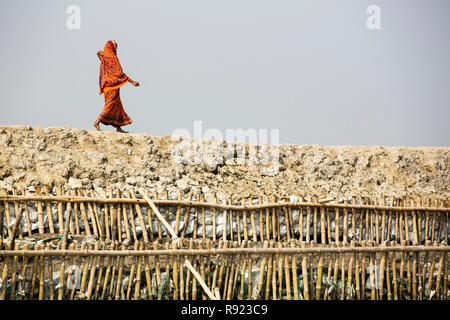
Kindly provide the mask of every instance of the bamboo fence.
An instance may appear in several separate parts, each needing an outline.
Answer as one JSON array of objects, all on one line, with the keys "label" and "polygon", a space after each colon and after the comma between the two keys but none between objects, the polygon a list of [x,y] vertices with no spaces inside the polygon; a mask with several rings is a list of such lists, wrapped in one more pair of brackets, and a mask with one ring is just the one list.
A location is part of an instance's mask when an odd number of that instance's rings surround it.
[{"label": "bamboo fence", "polygon": [[357,300],[415,300],[448,299],[449,236],[448,225],[449,201],[431,199],[347,198],[340,202],[329,199],[310,198],[306,201],[256,197],[233,203],[231,198],[221,202],[205,202],[203,196],[195,195],[185,199],[170,199],[167,191],[161,199],[142,190],[103,190],[100,195],[91,190],[78,189],[65,192],[58,188],[55,196],[44,186],[29,194],[26,190],[1,191],[0,199],[0,299],[108,300],[172,299],[177,300],[216,299]]}]

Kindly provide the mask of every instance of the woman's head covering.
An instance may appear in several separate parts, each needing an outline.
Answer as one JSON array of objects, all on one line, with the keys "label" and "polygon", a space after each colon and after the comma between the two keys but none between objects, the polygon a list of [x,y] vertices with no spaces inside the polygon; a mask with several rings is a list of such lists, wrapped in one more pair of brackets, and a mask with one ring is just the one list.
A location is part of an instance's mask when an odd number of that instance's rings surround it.
[{"label": "woman's head covering", "polygon": [[108,90],[118,88],[124,85],[129,79],[127,75],[123,71],[117,56],[116,54],[117,48],[117,44],[113,41],[108,41],[105,46],[103,52],[99,52],[98,56],[101,62],[100,69],[99,83],[100,93],[101,94]]}]

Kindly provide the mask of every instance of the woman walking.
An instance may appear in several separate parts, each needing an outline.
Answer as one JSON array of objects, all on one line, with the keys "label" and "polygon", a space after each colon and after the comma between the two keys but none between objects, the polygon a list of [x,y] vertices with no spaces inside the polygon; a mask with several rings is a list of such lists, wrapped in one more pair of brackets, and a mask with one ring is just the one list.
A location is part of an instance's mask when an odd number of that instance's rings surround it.
[{"label": "woman walking", "polygon": [[105,125],[111,125],[115,127],[117,132],[127,133],[127,131],[122,130],[121,126],[133,123],[131,119],[124,110],[120,98],[120,87],[121,87],[128,82],[137,87],[139,83],[130,79],[123,71],[117,56],[117,43],[114,41],[108,41],[105,46],[103,51],[98,51],[97,55],[100,60],[100,73],[99,80],[100,96],[103,92],[105,99],[105,105],[100,115],[94,123],[94,125],[98,131],[101,131],[99,124],[100,122]]}]

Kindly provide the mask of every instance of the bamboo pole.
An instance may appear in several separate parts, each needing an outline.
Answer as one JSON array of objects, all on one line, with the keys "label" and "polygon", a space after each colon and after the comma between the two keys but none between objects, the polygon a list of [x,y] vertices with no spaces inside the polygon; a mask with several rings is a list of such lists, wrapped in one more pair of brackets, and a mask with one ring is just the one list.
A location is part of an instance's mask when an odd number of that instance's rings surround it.
[{"label": "bamboo pole", "polygon": [[199,282],[205,292],[211,300],[217,300],[217,299],[214,295],[201,278],[200,274],[195,270],[191,264],[188,259],[185,259],[185,262],[184,262],[186,266],[189,270]]},{"label": "bamboo pole", "polygon": [[[339,245],[340,227],[339,208],[335,208],[335,243]],[[367,228],[366,231],[367,233]],[[307,232],[308,234],[308,231]]]},{"label": "bamboo pole", "polygon": [[288,242],[290,242],[291,237],[290,232],[290,224],[287,209],[286,207],[283,207],[284,216],[285,220],[286,232],[286,237]]},{"label": "bamboo pole", "polygon": [[[297,266],[296,257],[295,253],[292,257],[292,270],[293,288],[294,300],[299,300],[298,282],[297,271]],[[295,247],[295,241],[292,240],[290,244],[291,247]],[[322,261],[323,263],[323,258]]]},{"label": "bamboo pole", "polygon": [[[181,235],[184,239],[186,233],[188,222],[189,215],[190,211],[190,209],[192,205],[188,205],[190,206],[187,206],[185,212],[183,222],[183,229]],[[192,201],[192,193],[189,197],[189,203],[193,202]],[[226,221],[223,222],[226,223]]]},{"label": "bamboo pole", "polygon": [[[343,211],[343,242],[345,246],[348,242],[348,212],[346,208],[344,208]],[[348,202],[348,199],[345,199],[344,202],[347,206]]]},{"label": "bamboo pole", "polygon": [[[262,291],[264,276],[267,259],[267,258],[264,254],[262,261],[261,261],[259,278],[258,279],[257,291],[257,295],[256,299],[260,299]],[[268,242],[266,241],[264,241],[263,246],[263,248],[268,248]]]},{"label": "bamboo pole", "polygon": [[[243,257],[242,260],[242,266],[240,269],[240,275],[241,281],[239,295],[238,299],[240,300],[244,300],[244,290],[245,278],[246,268],[247,258]],[[248,243],[245,239],[243,243],[245,247]],[[214,290],[214,287],[211,288]],[[266,296],[266,300],[268,299]],[[216,269],[217,271],[217,268]]]},{"label": "bamboo pole", "polygon": [[[85,261],[84,264],[82,272],[82,277],[81,281],[79,294],[79,298],[84,298],[85,294],[85,290],[86,284],[88,278],[87,277],[89,269],[89,265],[92,264],[92,259],[95,257],[91,256],[89,257],[87,257],[83,260]],[[89,243],[86,247],[91,248],[91,246]]]},{"label": "bamboo pole", "polygon": [[[152,278],[150,272],[150,258],[149,256],[146,260],[144,257],[145,264],[144,269],[147,287],[147,292],[148,292],[147,296],[148,300],[153,300],[153,296],[151,288],[152,280]],[[145,250],[149,250],[149,244],[144,244],[143,246]]]},{"label": "bamboo pole", "polygon": [[[386,261],[386,253],[383,253],[380,260],[380,276],[378,284],[379,284],[379,300],[383,300],[383,290],[385,278],[385,271],[388,278],[388,268],[386,271],[386,265],[388,265],[388,263]],[[389,284],[386,285],[389,286]]]},{"label": "bamboo pole", "polygon": [[[23,207],[20,207],[19,209],[19,205],[17,201],[13,201],[15,217],[16,218],[16,222],[14,223],[18,223],[18,226],[20,232],[19,235],[19,239],[23,239],[23,232],[21,224],[21,222],[23,215]],[[17,191],[14,187],[13,192],[14,193],[12,194],[17,195]],[[14,231],[14,227],[13,229],[13,233],[14,235],[16,234]],[[20,221],[18,222],[17,221],[18,219]]]},{"label": "bamboo pole", "polygon": [[[43,214],[42,203],[41,201],[37,201],[37,208],[38,226],[39,234],[43,234],[45,232],[44,229]],[[37,196],[41,196],[41,191],[40,187],[35,187],[35,189]],[[8,225],[10,224],[9,217],[9,213],[8,206],[6,206],[6,210]]]},{"label": "bamboo pole", "polygon": [[309,207],[307,207],[306,225],[306,243],[310,244],[310,238],[311,220],[311,208]]},{"label": "bamboo pole", "polygon": [[[381,212],[382,217],[381,218],[381,240],[380,238],[381,243],[385,243],[383,242],[388,239],[388,236],[389,232],[386,232],[385,227],[386,229],[386,212],[387,211],[383,210]],[[383,206],[386,206],[386,201],[385,197],[382,197],[381,200]]]},{"label": "bamboo pole", "polygon": [[[178,300],[179,298],[179,294],[180,290],[178,280],[178,257],[175,257],[174,261],[173,259],[173,273],[174,291],[173,298],[174,300]],[[177,245],[176,243],[172,243],[172,250],[177,250]]]},{"label": "bamboo pole", "polygon": [[[375,270],[375,261],[373,254],[369,254],[369,264],[370,262],[369,273],[370,277],[369,277],[371,288],[371,300],[376,300],[376,292],[375,287],[376,289],[376,283],[377,283],[379,279],[378,280],[377,274]],[[369,246],[372,246],[374,240],[373,240],[369,242]]]},{"label": "bamboo pole", "polygon": [[[398,300],[399,299],[397,291],[397,285],[398,281],[396,275],[397,274],[396,259],[395,254],[393,254],[392,265],[393,282],[393,286],[394,300]],[[401,275],[400,278],[401,280]]]},{"label": "bamboo pole", "polygon": [[[27,227],[28,236],[32,236],[31,223],[28,210],[28,206],[26,201],[24,201],[23,204],[25,212],[25,216]],[[22,191],[22,195],[25,195],[25,190],[23,187]],[[2,221],[1,221],[2,223],[4,222]],[[1,234],[1,230],[0,232]]]},{"label": "bamboo pole", "polygon": [[[155,270],[157,286],[158,290],[157,295],[157,300],[162,300],[162,295],[161,280],[161,276],[160,265],[159,256],[155,256]],[[157,244],[155,241],[153,244],[154,250],[157,250]]]},{"label": "bamboo pole", "polygon": [[[59,233],[62,234],[63,232],[64,227],[64,223],[62,207],[62,203],[61,201],[57,201],[58,220]],[[57,196],[60,197],[62,196],[62,188],[61,186],[57,186],[56,189]]]},{"label": "bamboo pole", "polygon": [[[86,296],[87,300],[90,300],[92,296],[93,287],[94,285],[95,275],[98,263],[99,257],[95,256],[96,257],[91,258],[91,266],[89,279],[88,286],[86,292]],[[94,246],[94,249],[97,250],[99,249],[99,242],[96,242]]]},{"label": "bamboo pole", "polygon": [[[202,238],[205,239],[206,237],[206,229],[205,212],[205,208],[203,207],[201,207],[202,215]],[[204,195],[202,195],[202,202],[206,202],[204,200]],[[240,235],[239,236],[240,238]]]},{"label": "bamboo pole", "polygon": [[[313,238],[314,244],[317,244],[318,242],[317,230],[318,226],[317,213],[317,207],[313,207],[312,209],[313,213]],[[317,203],[317,197],[314,197],[314,203]]]},{"label": "bamboo pole", "polygon": [[[184,293],[184,266],[181,261],[180,264],[180,276],[179,274],[180,281],[179,294],[180,300],[185,300]],[[213,290],[214,288],[214,279],[213,281]],[[188,298],[186,295],[186,299]],[[181,257],[179,256],[178,256],[179,258]]]},{"label": "bamboo pole", "polygon": [[[111,240],[110,230],[109,223],[110,217],[109,219],[108,210],[108,203],[106,202],[104,202],[104,206],[103,210],[104,214],[104,218],[106,238],[107,240]],[[106,198],[107,196],[106,190],[102,189],[103,197]],[[112,199],[111,200],[112,202]]]},{"label": "bamboo pole", "polygon": [[357,300],[361,300],[361,293],[360,272],[359,262],[360,260],[360,255],[358,254],[356,254],[355,265],[355,288]]},{"label": "bamboo pole", "polygon": [[[267,265],[267,272],[265,290],[265,300],[269,300],[271,286],[270,285],[272,278],[273,261],[273,255],[269,255]],[[269,243],[269,247],[272,248],[274,247],[274,243],[272,241]]]},{"label": "bamboo pole", "polygon": [[237,235],[237,239],[239,246],[241,243],[241,238],[240,221],[240,212],[238,211],[235,212],[236,222]]},{"label": "bamboo pole", "polygon": [[[234,241],[234,235],[233,221],[233,211],[231,208],[229,211],[229,216],[228,214],[229,219],[230,231],[230,240],[231,242]],[[231,197],[229,197],[228,201],[228,205],[229,203],[231,206],[232,202]]]},{"label": "bamboo pole", "polygon": [[299,241],[301,242],[305,241],[304,239],[303,226],[304,228],[303,219],[303,208],[301,207],[299,207]]},{"label": "bamboo pole", "polygon": [[[55,233],[53,221],[53,218],[51,210],[51,205],[49,201],[47,204],[46,202],[46,209],[50,233]],[[43,188],[45,195],[48,196],[49,194],[47,186],[44,185]]]},{"label": "bamboo pole", "polygon": [[[24,256],[22,260],[22,270],[20,275],[21,279],[19,286],[20,286],[21,290],[18,292],[19,296],[19,300],[23,300],[23,299],[25,295],[25,286],[26,274],[28,266],[28,262],[29,258],[30,257]],[[28,250],[30,245],[26,244],[23,246],[24,250]]]},{"label": "bamboo pole", "polygon": [[326,208],[327,230],[327,243],[330,244],[332,243],[331,232],[331,223],[330,219],[329,208]]},{"label": "bamboo pole", "polygon": [[[356,240],[356,224],[355,209],[353,208],[351,208],[351,214],[352,218],[351,223],[351,229],[350,242],[354,240]],[[355,199],[353,196],[351,200],[352,205],[356,204],[355,203]]]},{"label": "bamboo pole", "polygon": [[[389,206],[375,205],[358,205],[318,202],[303,202],[299,203],[277,202],[267,203],[259,205],[246,205],[246,206],[222,204],[211,202],[198,202],[173,200],[155,199],[154,203],[160,205],[178,205],[207,207],[225,210],[235,210],[239,211],[246,210],[257,210],[269,208],[296,207],[306,207],[345,208],[348,210],[353,208],[357,210],[363,209],[370,210],[390,210],[401,213],[407,211],[427,210],[431,212],[449,212],[450,208],[438,206],[432,207],[408,207],[396,206],[395,210]],[[74,195],[62,196],[27,196],[2,194],[0,197],[0,201],[41,201],[45,202],[52,201],[56,201],[80,203],[83,202],[106,203],[114,203],[145,204],[145,200],[139,199],[115,198],[111,199],[107,197],[82,197]]]},{"label": "bamboo pole", "polygon": [[[217,231],[216,222],[217,216],[216,209],[214,206],[213,211],[213,219],[212,223],[213,229],[213,241],[215,242],[217,240],[216,237],[216,229]],[[218,196],[214,195],[214,202],[217,203],[217,197]],[[177,234],[178,234],[177,230],[176,233]]]},{"label": "bamboo pole", "polygon": [[[365,293],[366,275],[366,254],[364,253],[362,254],[361,263],[361,299],[364,300],[365,300],[366,296]],[[365,240],[361,242],[362,248],[366,248],[366,246],[367,240]]]},{"label": "bamboo pole", "polygon": [[[65,272],[64,271],[62,267],[60,270],[60,281],[62,281],[64,292],[60,291],[58,300],[62,300],[64,296],[67,296],[69,291],[69,285],[67,284],[64,289],[64,286],[65,280],[64,282],[65,276],[66,275],[62,274],[62,280],[61,279],[61,271]],[[69,260],[69,264],[67,264],[71,267],[73,266],[73,262],[75,258],[75,256],[71,256]],[[73,243],[69,244],[69,249],[76,249],[75,245],[76,244]],[[70,273],[69,275],[68,273],[68,280],[71,279],[71,275],[73,271],[71,268]],[[62,243],[62,247],[65,247],[64,243],[63,245]]]},{"label": "bamboo pole", "polygon": [[3,268],[1,276],[2,281],[0,284],[0,300],[5,300],[6,298],[7,285],[8,273],[8,266],[10,258],[8,256],[3,262]]},{"label": "bamboo pole", "polygon": [[[33,299],[35,286],[36,275],[36,271],[38,263],[38,256],[36,256],[33,260],[32,270],[31,287],[30,285],[29,298],[30,300]],[[37,250],[39,249],[37,245],[34,245],[31,249]],[[3,276],[2,278],[4,278]]]},{"label": "bamboo pole", "polygon": [[[17,232],[19,228],[23,213],[23,209],[21,208],[20,210],[16,210],[15,212],[16,220],[12,229],[11,233],[9,237],[9,247],[10,249],[14,248],[15,240]],[[1,228],[4,226],[0,225],[0,229]]]},{"label": "bamboo pole", "polygon": [[[375,219],[375,227],[376,243],[379,244],[381,243],[380,238],[380,231],[379,222],[380,224],[379,217],[379,212],[376,208],[374,211]],[[378,201],[379,200],[375,197],[373,201],[374,201],[374,205],[377,205]]]},{"label": "bamboo pole", "polygon": [[[181,209],[181,205],[178,205],[177,208],[176,215],[175,213],[176,219],[175,226],[175,230],[174,230],[177,235],[179,235],[179,224]],[[214,237],[215,239],[215,208],[214,210],[214,217],[213,221]],[[178,193],[178,201],[181,201],[182,199],[182,197],[181,193],[182,192]]]},{"label": "bamboo pole", "polygon": [[[355,254],[353,253],[350,254],[348,273],[347,280],[348,287],[351,288],[352,288],[353,278],[353,266],[355,258]],[[349,300],[353,300],[353,292],[349,293],[351,294],[347,293],[346,298]],[[355,241],[353,240],[351,240],[351,247],[354,247],[355,245]]]},{"label": "bamboo pole", "polygon": [[[406,243],[409,244],[410,244],[409,230],[408,217],[408,211],[405,210],[403,213],[404,215],[404,223],[405,229]],[[403,205],[407,205],[407,203],[406,199],[402,200],[401,200]]]},{"label": "bamboo pole", "polygon": [[[87,235],[91,235],[92,234],[90,228],[89,222],[87,216],[84,204],[83,202],[79,202],[81,214],[86,234],[87,232]],[[74,191],[79,195],[77,196],[81,196],[81,191],[78,189]],[[110,193],[111,197],[112,199],[112,193]],[[94,225],[93,223],[93,228],[95,231]],[[95,235],[95,232],[94,233]]]},{"label": "bamboo pole", "polygon": [[[39,300],[43,300],[44,296],[44,275],[45,269],[44,256],[40,256],[39,261],[39,289],[38,298]],[[42,245],[41,243],[40,249],[43,249],[44,247],[43,243]]]},{"label": "bamboo pole", "polygon": [[441,255],[438,266],[438,270],[437,274],[435,292],[436,300],[439,300],[440,298],[440,289],[442,270],[443,272],[444,257],[445,253],[441,253]]},{"label": "bamboo pole", "polygon": [[252,299],[253,286],[252,279],[252,259],[251,255],[248,255],[248,287],[247,291],[248,293],[247,298],[248,300]]},{"label": "bamboo pole", "polygon": [[448,298],[447,284],[448,282],[448,265],[447,254],[448,253],[444,252],[444,258],[445,264],[443,278],[443,295],[442,299],[445,300],[449,299]]},{"label": "bamboo pole", "polygon": [[[144,240],[144,244],[149,243],[149,238],[146,227],[143,215],[139,205],[137,204],[136,203],[135,208],[135,209],[137,213],[143,236]],[[138,193],[145,199],[151,201],[141,188]],[[136,198],[135,190],[131,189],[130,192],[132,198]],[[150,226],[151,224],[151,217],[149,213],[148,218],[148,222]],[[161,233],[160,228],[158,228],[159,238],[161,238]],[[151,208],[155,211],[154,207],[156,208],[153,204],[153,208],[152,206],[149,207]],[[156,211],[158,211],[159,216],[160,215],[159,211],[156,209]]]},{"label": "bamboo pole", "polygon": [[[244,210],[243,213],[243,227],[244,237],[244,241],[248,241],[248,230],[247,223],[248,225],[247,216],[247,211]],[[241,205],[245,205],[245,201],[243,198],[241,201]],[[215,228],[215,226],[212,227]]]},{"label": "bamboo pole", "polygon": [[[99,298],[100,292],[100,288],[103,275],[103,271],[104,267],[105,259],[104,257],[100,257],[99,260],[99,269],[96,284],[94,293],[93,298],[95,300]],[[102,242],[100,250],[104,250],[105,246],[104,242],[103,244]]]},{"label": "bamboo pole", "polygon": [[[282,241],[281,240],[280,227],[280,214],[278,210],[278,206],[277,208],[274,208],[275,214],[276,212],[276,218],[274,214],[272,217],[276,219],[276,233],[278,242]],[[273,198],[273,202],[277,202],[277,196],[274,196]],[[273,223],[273,227],[274,225],[275,227],[275,223]],[[273,220],[271,221],[273,222]]]},{"label": "bamboo pole", "polygon": [[[441,237],[444,224],[444,212],[440,212],[439,223],[439,228],[438,232],[437,241],[439,242],[441,241]],[[441,207],[444,208],[444,203],[441,199]],[[448,232],[447,234],[447,239],[448,237]],[[448,216],[448,213],[447,214]]]},{"label": "bamboo pole", "polygon": [[[80,235],[80,230],[78,214],[78,204],[80,203],[74,203],[73,208],[74,212],[73,217],[71,233],[76,232],[77,235]],[[74,190],[71,190],[72,195],[74,192]],[[75,230],[73,226],[73,225],[74,223],[75,225]],[[73,231],[74,229],[75,231]]]},{"label": "bamboo pole", "polygon": [[[141,189],[140,192],[141,196],[146,200],[150,207],[154,212],[157,217],[165,227],[172,237],[173,240],[179,239],[178,238],[174,231],[169,224],[159,212],[159,211],[153,202]],[[142,224],[145,230],[145,225],[143,222],[143,218],[142,220]]]},{"label": "bamboo pole", "polygon": [[[113,269],[114,261],[113,257],[109,257],[105,274],[104,282],[103,283],[102,292],[100,300],[104,300],[105,297],[107,292],[110,274],[111,274],[111,270]],[[110,244],[110,249],[113,250],[115,249],[115,244],[114,242]]]},{"label": "bamboo pole", "polygon": [[[198,208],[196,205],[195,210],[194,219],[194,223],[193,238],[195,239],[197,238],[198,222],[198,217],[199,215]],[[199,196],[199,194],[196,194],[197,203],[198,202],[200,201]]]},{"label": "bamboo pole", "polygon": [[[400,282],[399,289],[399,299],[402,300],[404,299],[403,290],[404,271],[405,261],[405,254],[403,251],[401,254],[401,259],[399,273],[399,278]],[[404,240],[402,240],[402,245],[404,244]]]},{"label": "bamboo pole", "polygon": [[[278,289],[278,296],[280,300],[282,299],[283,295],[283,263],[284,261],[283,256],[284,255],[280,254],[278,256],[278,280],[279,284]],[[281,242],[277,242],[278,244],[278,248],[281,248],[282,246]]]},{"label": "bamboo pole", "polygon": [[[122,203],[121,210],[123,217],[123,226],[125,230],[126,239],[131,239],[131,234],[129,228],[130,228],[129,225],[127,212],[126,205],[125,203]],[[100,227],[100,223],[99,226],[99,230],[100,236],[102,239],[103,235]],[[138,241],[136,236],[134,239],[135,243],[136,242]],[[125,194],[125,193],[126,192],[122,193]],[[97,214],[96,217],[97,219]],[[134,237],[134,234],[133,235]]]},{"label": "bamboo pole", "polygon": [[[2,212],[0,209],[0,240],[3,240],[3,235],[4,229],[3,231],[4,225],[4,218],[6,218],[6,222],[7,236],[10,237],[11,235],[11,222],[9,209],[9,205],[8,201],[4,200],[4,209]],[[3,195],[7,195],[7,190],[3,188],[2,193]]]},{"label": "bamboo pole", "polygon": [[[10,288],[10,300],[14,300],[15,299],[16,287],[16,275],[18,263],[18,256],[16,256],[12,259],[12,264]],[[2,280],[6,282],[7,278],[2,278]],[[16,249],[19,247],[16,245],[13,247]]]},{"label": "bamboo pole", "polygon": [[[117,241],[119,239],[120,243],[121,242],[119,238],[118,235],[120,231],[118,227],[118,218],[120,214],[120,212],[118,212],[118,207],[117,210],[113,203],[111,203],[109,207],[110,209],[110,218],[111,234],[111,238],[113,241]],[[109,195],[112,200],[114,197],[113,190],[109,190]]]},{"label": "bamboo pole", "polygon": [[[346,288],[345,284],[345,280],[346,264],[345,265],[346,260],[346,256],[347,255],[343,254],[341,256],[341,289],[340,300],[344,300],[345,298],[345,288]],[[346,213],[344,213],[344,218],[346,215]],[[347,240],[344,240],[344,244],[345,242]]]},{"label": "bamboo pole", "polygon": [[[263,209],[260,209],[259,212],[259,225],[260,241],[263,242],[265,238],[264,235],[264,213]],[[258,198],[258,203],[259,205],[262,204],[262,198],[260,195]],[[266,232],[267,234],[267,229]]]},{"label": "bamboo pole", "polygon": [[[277,261],[278,257],[279,256],[275,255],[273,257],[273,262],[272,281],[272,298],[273,300],[277,300],[277,276],[276,278],[277,270]],[[274,243],[273,246],[274,248]]]},{"label": "bamboo pole", "polygon": [[[220,259],[219,262],[220,267],[219,271],[217,288],[220,290],[222,285],[223,271],[224,273],[225,265],[227,260],[223,261],[225,259]],[[219,242],[219,248],[223,247],[225,249],[227,248],[228,242],[226,241]]]},{"label": "bamboo pole", "polygon": [[288,211],[288,215],[289,221],[290,233],[293,240],[295,238],[294,231],[294,225],[292,213],[292,207],[287,207],[286,210]]},{"label": "bamboo pole", "polygon": [[[426,289],[426,291],[427,299],[431,299],[431,291],[433,279],[435,264],[435,258],[434,254],[431,253],[432,261],[428,274],[428,283]],[[436,245],[435,243],[434,245]]]},{"label": "bamboo pole", "polygon": [[[292,299],[291,292],[290,269],[290,265],[288,255],[284,255],[284,264],[285,270],[286,288],[286,298],[287,300],[291,300]],[[285,243],[285,246],[289,244]]]},{"label": "bamboo pole", "polygon": [[[435,239],[435,233],[436,217],[436,212],[433,212],[433,217],[431,229],[431,242],[434,243]],[[435,207],[437,207],[437,199],[435,199],[434,204]]]},{"label": "bamboo pole", "polygon": [[[230,300],[232,299],[232,295],[234,284],[233,280],[235,279],[235,275],[237,272],[237,271],[235,267],[234,255],[233,258],[231,260],[231,270],[229,276],[228,284],[228,288],[226,298],[226,300]],[[236,242],[234,242],[232,247],[236,247]]]},{"label": "bamboo pole", "polygon": [[[307,268],[307,264],[306,255],[303,255],[302,260],[302,276],[304,292],[303,293],[304,300],[309,300],[309,294],[308,281]],[[301,244],[302,248],[305,248],[305,244],[303,241]]]},{"label": "bamboo pole", "polygon": [[[117,258],[113,260],[113,262],[111,274],[110,285],[109,284],[108,300],[112,300],[114,299],[115,289],[116,286],[120,285],[116,280],[116,271],[117,273],[119,268],[120,270],[120,265],[121,257],[117,257]],[[117,248],[118,250],[119,246],[117,239],[115,242],[115,248]]]},{"label": "bamboo pole", "polygon": [[[130,204],[128,204],[129,214],[130,212],[130,216],[131,232],[132,230],[134,240],[137,241],[137,236],[135,222],[135,218],[133,212],[133,206]],[[151,221],[151,214],[149,214],[148,216],[150,235],[150,241],[153,241],[153,227]],[[126,192],[126,196],[129,198],[132,198],[131,194],[128,189]]]},{"label": "bamboo pole", "polygon": [[412,298],[413,300],[417,300],[417,271],[418,257],[418,253],[415,253],[414,256],[412,267]]},{"label": "bamboo pole", "polygon": [[[270,239],[271,232],[270,231],[270,209],[268,208],[266,208],[266,240],[269,241]],[[265,203],[268,203],[269,201],[268,196],[265,196]]]}]

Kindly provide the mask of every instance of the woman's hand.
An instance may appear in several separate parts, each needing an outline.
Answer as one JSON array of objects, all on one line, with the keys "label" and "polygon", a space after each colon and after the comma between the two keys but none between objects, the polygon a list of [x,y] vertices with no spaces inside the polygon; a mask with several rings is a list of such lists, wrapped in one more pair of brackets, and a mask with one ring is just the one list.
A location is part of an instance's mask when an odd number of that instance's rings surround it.
[{"label": "woman's hand", "polygon": [[135,81],[130,79],[129,82],[136,87],[140,85],[139,82]]}]

